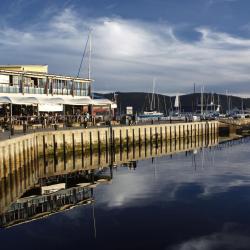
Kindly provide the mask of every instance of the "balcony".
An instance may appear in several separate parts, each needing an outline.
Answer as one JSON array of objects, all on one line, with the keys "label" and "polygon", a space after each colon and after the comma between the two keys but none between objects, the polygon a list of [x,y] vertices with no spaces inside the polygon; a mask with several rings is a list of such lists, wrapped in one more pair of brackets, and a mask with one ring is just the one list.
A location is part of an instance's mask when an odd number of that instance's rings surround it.
[{"label": "balcony", "polygon": [[0,93],[20,93],[20,89],[19,86],[9,86],[5,84],[0,84]]},{"label": "balcony", "polygon": [[24,87],[24,93],[33,94],[44,94],[44,88],[40,88],[28,87]]},{"label": "balcony", "polygon": [[[7,84],[0,84],[0,93],[22,93],[20,86],[16,85],[12,86],[10,86]],[[28,94],[45,94],[45,90],[44,88],[36,87],[29,87],[25,86],[27,87],[23,87],[23,93]],[[58,89],[54,88],[53,90],[53,94],[56,95],[72,95],[72,89]],[[74,95],[77,96],[86,96],[88,95],[88,91],[86,89],[78,90],[80,89],[75,89],[74,91]],[[51,90],[50,93],[51,95]]]}]

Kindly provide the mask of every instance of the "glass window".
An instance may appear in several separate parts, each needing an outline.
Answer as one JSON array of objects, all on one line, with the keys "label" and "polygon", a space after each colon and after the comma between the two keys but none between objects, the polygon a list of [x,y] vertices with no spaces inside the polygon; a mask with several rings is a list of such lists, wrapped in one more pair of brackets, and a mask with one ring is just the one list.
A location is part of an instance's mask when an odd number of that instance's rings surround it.
[{"label": "glass window", "polygon": [[41,78],[43,79],[39,79],[39,85],[38,83],[39,88],[45,88],[46,82],[46,78]]},{"label": "glass window", "polygon": [[72,81],[67,81],[68,85],[68,89],[71,90],[72,88]]},{"label": "glass window", "polygon": [[18,76],[14,76],[12,77],[13,85],[19,85],[19,77]]}]

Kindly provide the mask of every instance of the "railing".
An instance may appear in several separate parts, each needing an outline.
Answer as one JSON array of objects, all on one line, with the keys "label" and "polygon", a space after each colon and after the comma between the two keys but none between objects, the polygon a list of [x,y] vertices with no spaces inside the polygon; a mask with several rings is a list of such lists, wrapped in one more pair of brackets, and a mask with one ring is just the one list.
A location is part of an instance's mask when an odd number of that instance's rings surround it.
[{"label": "railing", "polygon": [[[10,86],[6,84],[0,84],[0,93],[22,93],[21,90],[20,86],[16,85],[14,86]],[[24,88],[23,86],[23,93],[32,94],[45,94],[45,89],[40,87],[30,87],[25,86]],[[72,89],[53,89],[53,94],[56,95],[72,95]],[[85,90],[74,90],[74,95],[77,96],[87,96],[87,91]]]},{"label": "railing", "polygon": [[24,93],[35,94],[44,94],[44,88],[40,88],[30,87],[24,87]]},{"label": "railing", "polygon": [[20,89],[19,86],[8,86],[7,84],[7,86],[4,84],[5,85],[1,84],[0,85],[0,93],[20,93]]},{"label": "railing", "polygon": [[87,96],[87,91],[85,90],[74,90],[74,95],[79,96]]}]

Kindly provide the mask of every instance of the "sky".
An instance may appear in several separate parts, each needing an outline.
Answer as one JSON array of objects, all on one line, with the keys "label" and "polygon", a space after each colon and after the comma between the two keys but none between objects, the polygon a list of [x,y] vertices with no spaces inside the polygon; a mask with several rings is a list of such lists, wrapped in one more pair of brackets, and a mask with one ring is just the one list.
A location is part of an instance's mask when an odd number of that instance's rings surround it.
[{"label": "sky", "polygon": [[[49,73],[58,73],[76,76],[90,29],[92,30],[92,43],[91,76],[94,80],[93,87],[94,91],[106,92],[115,91],[137,91],[152,92],[153,79],[156,83],[155,92],[167,94],[192,92],[195,82],[197,91],[204,85],[206,92],[226,93],[250,96],[250,18],[249,14],[250,0],[83,0],[1,0],[0,11],[0,64],[49,64]],[[81,70],[81,77],[87,77],[87,52]]]}]

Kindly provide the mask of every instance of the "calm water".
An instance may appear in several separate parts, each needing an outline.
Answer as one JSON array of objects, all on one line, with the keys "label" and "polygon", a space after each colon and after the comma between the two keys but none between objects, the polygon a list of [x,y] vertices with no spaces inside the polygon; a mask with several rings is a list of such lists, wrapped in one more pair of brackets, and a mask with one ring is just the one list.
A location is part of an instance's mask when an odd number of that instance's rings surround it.
[{"label": "calm water", "polygon": [[112,180],[98,185],[91,189],[91,196],[94,201],[89,204],[76,207],[53,215],[43,219],[35,220],[8,228],[0,230],[1,249],[114,249],[179,249],[183,250],[204,249],[250,249],[250,139],[246,138],[240,140],[176,154],[151,158],[118,166],[114,168],[104,168],[101,172],[101,176],[112,178]]}]

